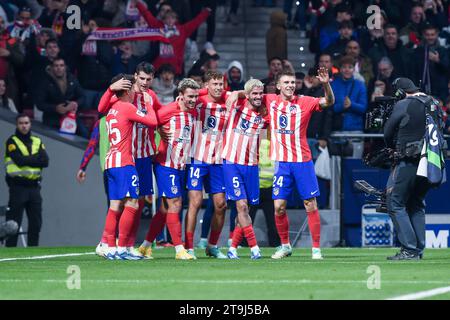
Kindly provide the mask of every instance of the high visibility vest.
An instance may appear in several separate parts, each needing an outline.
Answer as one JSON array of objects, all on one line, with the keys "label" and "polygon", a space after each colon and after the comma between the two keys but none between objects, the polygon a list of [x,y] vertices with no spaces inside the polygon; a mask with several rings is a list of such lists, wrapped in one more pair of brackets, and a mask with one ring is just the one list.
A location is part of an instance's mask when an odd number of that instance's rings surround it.
[{"label": "high visibility vest", "polygon": [[270,141],[266,139],[261,139],[260,143],[259,156],[259,170],[260,188],[269,188],[273,186],[274,167],[274,163],[271,159],[269,155]]},{"label": "high visibility vest", "polygon": [[[6,174],[11,177],[20,177],[25,178],[31,180],[38,180],[41,176],[42,168],[26,166],[19,167],[17,164],[15,164],[11,157],[7,156],[5,152],[5,160]],[[29,152],[25,144],[16,136],[12,136],[12,140],[13,140],[20,151],[24,156],[30,156]],[[31,155],[38,154],[41,143],[41,139],[37,137],[31,136],[32,142],[32,150]]]}]

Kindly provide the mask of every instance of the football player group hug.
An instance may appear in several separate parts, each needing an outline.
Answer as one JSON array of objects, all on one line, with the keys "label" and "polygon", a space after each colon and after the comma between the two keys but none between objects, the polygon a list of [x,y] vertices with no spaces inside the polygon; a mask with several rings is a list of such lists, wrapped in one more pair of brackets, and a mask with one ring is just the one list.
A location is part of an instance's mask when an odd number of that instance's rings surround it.
[{"label": "football player group hug", "polygon": [[[316,200],[319,190],[306,134],[309,121],[312,113],[333,105],[334,97],[329,81],[328,69],[320,68],[317,77],[324,87],[324,97],[318,98],[295,95],[295,74],[285,70],[277,77],[277,87],[281,94],[263,94],[264,84],[256,79],[247,80],[243,91],[225,92],[223,74],[216,71],[208,71],[205,75],[205,85],[203,89],[191,78],[182,79],[178,85],[178,95],[175,101],[167,105],[161,105],[155,93],[149,89],[155,69],[146,62],[139,64],[134,75],[120,74],[112,79],[111,85],[102,97],[98,108],[100,112],[106,114],[106,124],[110,146],[105,161],[105,172],[108,184],[109,208],[101,242],[97,247],[96,252],[108,259],[135,260],[152,257],[151,244],[166,225],[176,251],[176,259],[188,260],[196,258],[194,251],[194,237],[197,215],[203,200],[203,189],[213,197],[214,211],[206,252],[207,256],[223,259],[239,259],[236,249],[245,236],[250,249],[252,259],[261,259],[261,254],[249,214],[249,206],[259,204],[259,171],[258,167],[260,135],[269,132],[271,158],[274,162],[273,193],[276,226],[282,243],[271,258],[281,259],[292,254],[289,236],[289,222],[285,207],[295,186],[304,202],[312,240],[312,259],[322,259],[320,248],[320,218]],[[145,239],[137,250],[134,245],[145,198],[153,193],[152,169],[156,178],[160,205],[152,219]],[[226,255],[219,250],[217,244],[224,224],[227,201],[235,201],[238,212],[231,245]],[[185,237],[183,242],[179,213],[182,209],[182,192],[187,189],[189,204],[185,220]],[[159,132],[161,139],[158,148],[155,142],[155,129]]]}]

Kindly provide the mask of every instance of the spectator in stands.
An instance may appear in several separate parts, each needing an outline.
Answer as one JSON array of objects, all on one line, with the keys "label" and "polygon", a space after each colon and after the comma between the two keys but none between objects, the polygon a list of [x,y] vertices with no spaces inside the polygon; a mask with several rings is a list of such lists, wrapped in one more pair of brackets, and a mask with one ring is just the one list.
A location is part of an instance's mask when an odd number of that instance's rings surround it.
[{"label": "spectator in stands", "polygon": [[244,72],[242,64],[238,61],[234,60],[228,65],[227,71],[225,76],[226,82],[226,86],[229,91],[244,90],[245,79],[244,76]]},{"label": "spectator in stands", "polygon": [[158,76],[153,80],[152,84],[152,88],[157,95],[159,100],[161,104],[165,105],[170,103],[174,101],[174,92],[176,88],[175,81],[175,70],[173,66],[169,64],[163,64],[157,71]]},{"label": "spectator in stands", "polygon": [[277,90],[276,85],[275,79],[269,79],[267,83],[265,85],[264,89],[264,93],[269,94],[278,94]]},{"label": "spectator in stands", "polygon": [[391,62],[389,58],[383,57],[378,64],[378,76],[370,81],[368,88],[368,96],[371,96],[370,101],[373,102],[375,97],[388,96],[392,96],[393,92],[392,84],[395,79],[393,71],[394,71],[394,67]]},{"label": "spectator in stands", "polygon": [[69,30],[67,22],[71,15],[66,11],[69,4],[69,0],[61,0],[59,1],[50,1],[46,3],[46,7],[39,18],[38,21],[43,27],[52,28],[58,38],[58,43],[62,53],[65,58],[65,61],[70,70],[74,70],[77,57],[77,51],[72,49],[76,46],[76,39],[78,30],[70,28]]},{"label": "spectator in stands", "polygon": [[384,28],[388,22],[388,18],[385,12],[381,9],[380,13],[374,13],[375,17],[380,23],[380,29],[376,26],[370,29],[365,26],[358,28],[359,40],[360,45],[363,52],[368,53],[373,47],[377,47],[383,44]]},{"label": "spectator in stands", "polygon": [[14,22],[14,24],[10,26],[9,31],[11,37],[16,38],[21,40],[19,41],[25,42],[33,34],[39,33],[40,27],[39,23],[31,18],[31,9],[28,7],[22,7],[18,13],[17,19]]},{"label": "spectator in stands", "polygon": [[174,65],[177,77],[184,74],[183,63],[186,39],[207,19],[212,9],[206,8],[192,20],[184,24],[179,24],[177,18],[177,14],[172,11],[166,13],[163,21],[157,20],[152,14],[142,3],[137,2],[137,6],[141,15],[143,15],[150,28],[163,28],[164,35],[169,39],[170,43],[160,43],[160,51],[158,56],[152,63],[157,70],[161,65],[166,63]]},{"label": "spectator in stands", "polygon": [[7,89],[5,80],[0,78],[0,109],[6,109],[11,111],[15,113],[19,113],[18,112],[15,105],[13,100],[11,98],[10,99],[6,93],[6,89]]},{"label": "spectator in stands", "polygon": [[422,88],[425,93],[435,96],[442,100],[446,100],[448,93],[447,82],[448,84],[448,71],[450,64],[449,57],[447,49],[441,46],[438,40],[439,31],[438,31],[437,27],[430,24],[427,24],[423,29],[423,39],[422,43],[414,52],[414,74],[413,81],[416,83],[421,83]]},{"label": "spectator in stands", "polygon": [[287,17],[285,13],[281,11],[275,11],[271,13],[270,20],[271,25],[269,29],[266,34],[266,57],[268,61],[274,57],[278,57],[282,59],[287,59],[287,42],[286,19]]},{"label": "spectator in stands", "polygon": [[[392,62],[395,66],[395,77],[407,77],[410,75],[411,61],[411,51],[404,46],[398,37],[398,31],[397,27],[391,24],[385,25],[384,31],[383,42],[380,46],[374,47],[370,50],[368,54],[371,59],[373,64],[376,66],[380,60],[384,57],[388,57]],[[374,70],[375,74],[378,70]]]},{"label": "spectator in stands", "polygon": [[[36,96],[35,99],[37,108],[43,112],[43,123],[48,126],[56,129],[60,129],[60,121],[63,116],[70,112],[77,112],[84,101],[84,93],[78,81],[67,69],[64,59],[58,58],[52,61],[51,65],[46,68],[46,76],[39,81],[39,88],[35,91]],[[87,138],[89,135],[85,127],[77,120],[77,134]]]},{"label": "spectator in stands", "polygon": [[416,48],[420,44],[422,36],[422,30],[426,18],[423,6],[418,3],[412,6],[410,16],[410,20],[406,26],[401,29],[399,37],[403,44],[408,48]]},{"label": "spectator in stands", "polygon": [[191,69],[188,73],[187,77],[192,79],[198,83],[201,88],[205,87],[204,86],[203,75],[204,77],[204,72],[203,72],[200,70],[193,70]]},{"label": "spectator in stands", "polygon": [[333,130],[344,131],[363,131],[363,119],[367,106],[367,95],[365,83],[355,79],[353,75],[355,66],[355,61],[353,57],[349,56],[344,56],[340,61],[340,74],[331,84],[335,97],[335,103],[333,109],[335,115],[333,121]]},{"label": "spectator in stands", "polygon": [[362,53],[359,43],[355,40],[352,40],[347,43],[345,50],[345,54],[354,58],[356,62],[355,67],[355,71],[354,75],[356,79],[363,81],[368,85],[370,81],[374,76],[372,63],[369,57]]},{"label": "spectator in stands", "polygon": [[102,16],[103,14],[103,1],[97,0],[70,0],[70,5],[75,5],[79,7],[80,9],[82,23],[86,23],[89,21]]},{"label": "spectator in stands", "polygon": [[189,71],[189,73],[193,73],[192,72],[204,75],[205,72],[209,70],[218,70],[218,62],[220,59],[220,57],[215,50],[211,49],[205,49],[200,53],[200,57],[199,58],[194,64]]},{"label": "spectator in stands", "polygon": [[262,80],[262,82],[266,85],[270,82],[275,79],[278,74],[283,70],[283,61],[284,60],[279,57],[272,57],[272,58],[268,60],[269,72],[268,77]]},{"label": "spectator in stands", "polygon": [[[112,77],[112,69],[114,58],[114,54],[113,47],[109,41],[86,41],[88,35],[98,27],[110,27],[109,23],[100,17],[94,20],[90,20],[88,24],[84,24],[77,42],[77,50],[79,51],[78,60],[78,79],[85,92],[85,107],[88,109],[97,109],[98,104],[102,95],[109,85]],[[126,53],[122,53],[122,58]],[[129,65],[130,60],[127,60]]]},{"label": "spectator in stands", "polygon": [[331,44],[326,48],[325,53],[329,53],[333,60],[339,60],[341,56],[343,56],[347,45],[349,41],[353,39],[353,25],[352,21],[344,21],[339,24],[338,34],[339,32],[339,37]]},{"label": "spectator in stands", "polygon": [[114,76],[120,73],[129,74],[133,74],[136,68],[140,61],[139,61],[138,57],[134,56],[132,52],[132,47],[130,41],[123,41],[115,48],[115,52],[112,63],[112,72],[113,76]]},{"label": "spectator in stands", "polygon": [[[445,9],[444,8],[443,1],[441,0],[424,0],[423,3],[424,8],[426,17],[426,21],[433,25],[435,25],[438,29],[442,29],[448,25],[448,20],[446,15],[447,13]],[[448,3],[447,5],[447,12],[448,10]]]},{"label": "spectator in stands", "polygon": [[307,90],[306,86],[304,85],[305,75],[303,72],[296,72],[295,75],[296,79],[296,83],[295,94],[298,95],[305,95],[305,94]]},{"label": "spectator in stands", "polygon": [[7,93],[13,100],[17,105],[19,101],[19,91],[15,69],[19,67],[23,64],[25,56],[23,52],[23,48],[21,44],[21,40],[12,37],[6,29],[5,22],[4,18],[0,16],[0,79],[4,79],[8,84],[8,89]]},{"label": "spectator in stands", "polygon": [[323,67],[329,70],[330,78],[330,79],[334,79],[334,78],[338,73],[339,75],[339,69],[333,65],[332,58],[330,55],[331,54],[324,53],[320,55],[317,63],[319,68]]},{"label": "spectator in stands", "polygon": [[350,5],[347,3],[341,3],[336,6],[335,11],[336,15],[334,20],[323,27],[320,32],[320,51],[322,52],[326,49],[339,38],[339,34],[338,29],[340,24],[344,21],[350,21],[352,18],[352,11]]},{"label": "spectator in stands", "polygon": [[[216,11],[218,0],[190,0],[191,8],[192,12],[192,16],[196,16],[200,14],[203,8],[208,8],[210,14],[206,20],[207,24],[207,28],[206,41],[204,45],[204,49],[214,49],[213,43],[214,39],[216,24]],[[194,48],[198,48],[197,43],[196,45],[198,31],[196,27],[190,36],[191,44],[191,54]]]}]

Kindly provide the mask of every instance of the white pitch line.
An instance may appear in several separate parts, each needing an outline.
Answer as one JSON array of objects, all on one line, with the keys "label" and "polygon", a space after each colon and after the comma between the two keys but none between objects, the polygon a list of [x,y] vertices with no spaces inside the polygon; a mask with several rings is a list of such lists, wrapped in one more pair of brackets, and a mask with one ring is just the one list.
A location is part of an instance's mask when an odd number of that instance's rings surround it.
[{"label": "white pitch line", "polygon": [[388,300],[415,300],[422,299],[435,296],[438,295],[444,294],[450,292],[450,286],[446,287],[444,287],[432,289],[433,290],[422,291],[410,294],[395,297],[387,299]]},{"label": "white pitch line", "polygon": [[[162,280],[158,279],[81,279],[81,281],[85,283],[112,284],[128,284],[139,285],[172,283],[191,284],[205,284],[209,285],[214,284],[235,284],[239,285],[244,284],[276,284],[280,285],[317,284],[366,284],[368,280],[322,280],[300,279],[259,280],[215,280],[193,279],[166,279]],[[0,283],[40,282],[55,283],[66,283],[67,279],[0,279]],[[425,284],[433,284],[437,285],[448,284],[448,282],[442,281],[421,281],[399,280],[394,280],[392,281],[386,281],[382,283],[410,285]]]},{"label": "white pitch line", "polygon": [[8,258],[0,259],[0,262],[10,261],[23,260],[32,260],[47,259],[63,257],[79,256],[86,255],[92,255],[96,253],[94,252],[86,252],[84,253],[79,253],[59,254],[52,255],[34,256],[26,257]]}]

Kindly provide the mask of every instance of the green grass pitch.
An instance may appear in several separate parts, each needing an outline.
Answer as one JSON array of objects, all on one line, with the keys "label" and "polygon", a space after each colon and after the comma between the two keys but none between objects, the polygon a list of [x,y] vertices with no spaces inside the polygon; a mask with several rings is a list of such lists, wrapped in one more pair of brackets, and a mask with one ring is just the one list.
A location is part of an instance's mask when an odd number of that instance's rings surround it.
[{"label": "green grass pitch", "polygon": [[[274,252],[274,248],[263,248],[263,260],[250,261],[248,248],[239,249],[241,260],[218,260],[206,257],[203,250],[196,249],[197,261],[184,261],[174,260],[174,248],[154,249],[154,260],[128,261],[108,261],[92,254],[41,259],[4,260],[8,258],[23,258],[36,256],[92,252],[94,248],[90,247],[64,247],[66,248],[0,249],[0,299],[162,299],[166,300],[201,299],[240,300],[279,299],[286,300],[309,299],[385,299],[432,289],[450,286],[450,249],[426,249],[424,260],[392,262],[386,260],[386,256],[396,253],[396,249],[362,249],[326,248],[322,250],[325,259],[321,261],[311,261],[310,249],[295,248],[292,256],[281,260],[271,260],[270,255]],[[369,289],[367,283],[369,278],[375,276],[370,266],[378,266],[380,273],[380,289]],[[69,265],[80,269],[80,289],[68,289],[68,283],[74,285],[72,276],[68,271]],[[428,299],[450,299],[450,292],[434,296]]]}]

